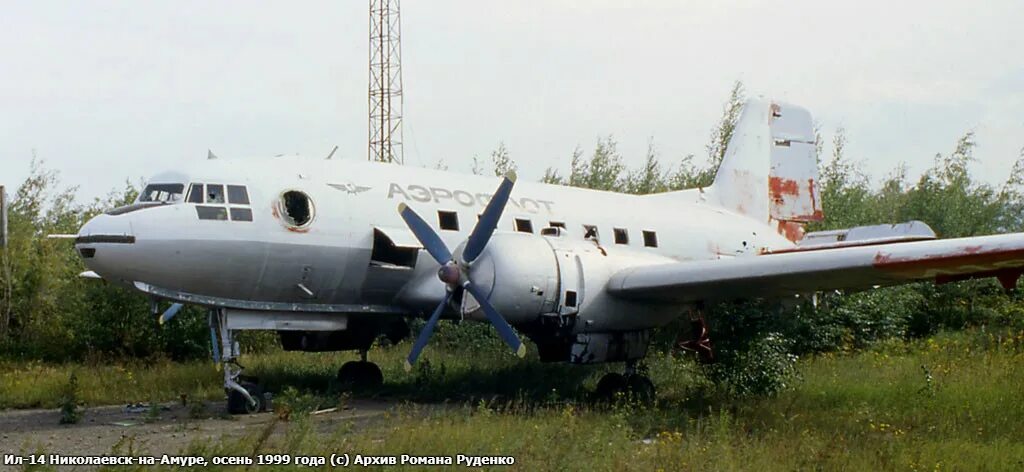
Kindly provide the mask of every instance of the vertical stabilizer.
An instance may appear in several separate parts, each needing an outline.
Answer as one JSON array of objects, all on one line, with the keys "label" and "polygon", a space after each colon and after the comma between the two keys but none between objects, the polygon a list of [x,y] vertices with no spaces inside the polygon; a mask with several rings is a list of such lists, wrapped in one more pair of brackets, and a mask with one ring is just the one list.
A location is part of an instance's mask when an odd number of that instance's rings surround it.
[{"label": "vertical stabilizer", "polygon": [[712,187],[718,203],[729,210],[776,226],[781,234],[794,242],[803,236],[803,223],[823,219],[817,186],[816,139],[810,112],[794,105],[748,100],[737,123]]}]

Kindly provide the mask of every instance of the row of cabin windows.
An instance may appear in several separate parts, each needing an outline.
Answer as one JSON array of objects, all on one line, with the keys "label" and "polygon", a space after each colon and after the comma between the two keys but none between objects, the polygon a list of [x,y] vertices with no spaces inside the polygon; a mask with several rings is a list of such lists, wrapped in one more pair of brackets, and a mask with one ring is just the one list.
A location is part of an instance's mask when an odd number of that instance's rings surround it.
[{"label": "row of cabin windows", "polygon": [[[248,207],[250,200],[245,186],[236,185],[210,184],[194,183],[190,185],[186,202],[200,204],[196,206],[197,215],[200,220],[211,220],[228,221],[244,221],[251,222],[253,218],[252,210]],[[244,207],[232,206],[228,207],[220,206],[207,206],[201,204],[216,204],[245,205]]]},{"label": "row of cabin windows", "polygon": [[[460,229],[457,212],[440,210],[438,212],[438,221],[439,227],[443,230],[456,231]],[[514,218],[514,227],[515,231],[528,233],[534,233],[532,220],[525,218]],[[630,241],[628,229],[624,228],[613,228],[614,242],[617,244],[628,245]],[[658,247],[658,241],[656,231],[642,230],[643,242],[645,247]],[[583,224],[584,238],[598,238],[598,228],[594,225],[589,225]],[[563,222],[551,221],[548,227],[566,229],[566,224]]]}]

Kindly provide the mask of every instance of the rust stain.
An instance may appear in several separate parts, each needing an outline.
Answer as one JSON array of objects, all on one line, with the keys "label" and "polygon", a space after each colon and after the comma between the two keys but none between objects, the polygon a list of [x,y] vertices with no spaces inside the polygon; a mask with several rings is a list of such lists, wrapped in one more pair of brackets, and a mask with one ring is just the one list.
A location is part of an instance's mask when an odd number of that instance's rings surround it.
[{"label": "rust stain", "polygon": [[954,252],[939,254],[930,254],[919,258],[895,257],[890,253],[877,253],[873,260],[873,266],[890,274],[909,278],[935,277],[937,282],[963,280],[955,277],[965,274],[990,274],[985,276],[997,275],[997,271],[1001,271],[1024,266],[1024,249],[1015,249],[991,248],[987,250],[981,246],[965,246]]},{"label": "rust stain", "polygon": [[792,195],[794,196],[799,195],[799,188],[798,183],[794,180],[771,176],[769,179],[769,189],[773,198],[777,199],[784,195]]},{"label": "rust stain", "polygon": [[818,196],[816,194],[815,190],[816,186],[813,178],[808,178],[808,189],[812,205],[812,214],[806,217],[806,221],[821,221],[824,217],[823,210],[819,206]]},{"label": "rust stain", "polygon": [[1001,269],[959,274],[937,274],[934,281],[938,284],[943,284],[965,280],[995,277],[1005,290],[1009,291],[1015,288],[1021,275],[1024,274],[1024,269],[1017,268],[1011,269]]},{"label": "rust stain", "polygon": [[800,222],[794,221],[778,221],[777,230],[779,234],[784,236],[787,239],[794,243],[800,241],[804,235],[804,227]]}]

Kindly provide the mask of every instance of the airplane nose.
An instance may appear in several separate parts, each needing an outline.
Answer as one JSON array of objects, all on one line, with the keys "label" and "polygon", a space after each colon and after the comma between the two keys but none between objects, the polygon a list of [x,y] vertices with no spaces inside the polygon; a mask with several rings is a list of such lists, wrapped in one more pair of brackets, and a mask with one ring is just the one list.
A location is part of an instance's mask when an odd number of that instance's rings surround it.
[{"label": "airplane nose", "polygon": [[118,260],[130,256],[129,249],[135,243],[135,237],[133,233],[130,220],[127,216],[119,215],[100,214],[87,221],[80,229],[75,241],[75,245],[87,268],[103,276],[115,275]]},{"label": "airplane nose", "polygon": [[129,244],[134,243],[134,237],[131,224],[131,220],[127,217],[122,215],[115,216],[107,214],[101,214],[94,217],[84,224],[80,229],[76,240],[76,244],[90,243],[118,243]]}]

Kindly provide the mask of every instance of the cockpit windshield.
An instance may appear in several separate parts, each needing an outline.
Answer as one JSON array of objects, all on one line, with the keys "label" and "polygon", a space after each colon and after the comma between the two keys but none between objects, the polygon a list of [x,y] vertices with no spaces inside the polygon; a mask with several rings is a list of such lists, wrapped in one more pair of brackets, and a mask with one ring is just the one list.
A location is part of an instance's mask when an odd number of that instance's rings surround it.
[{"label": "cockpit windshield", "polygon": [[146,186],[139,196],[138,202],[150,202],[173,203],[181,202],[183,200],[184,184],[168,183],[161,183],[159,184],[150,184]]}]

